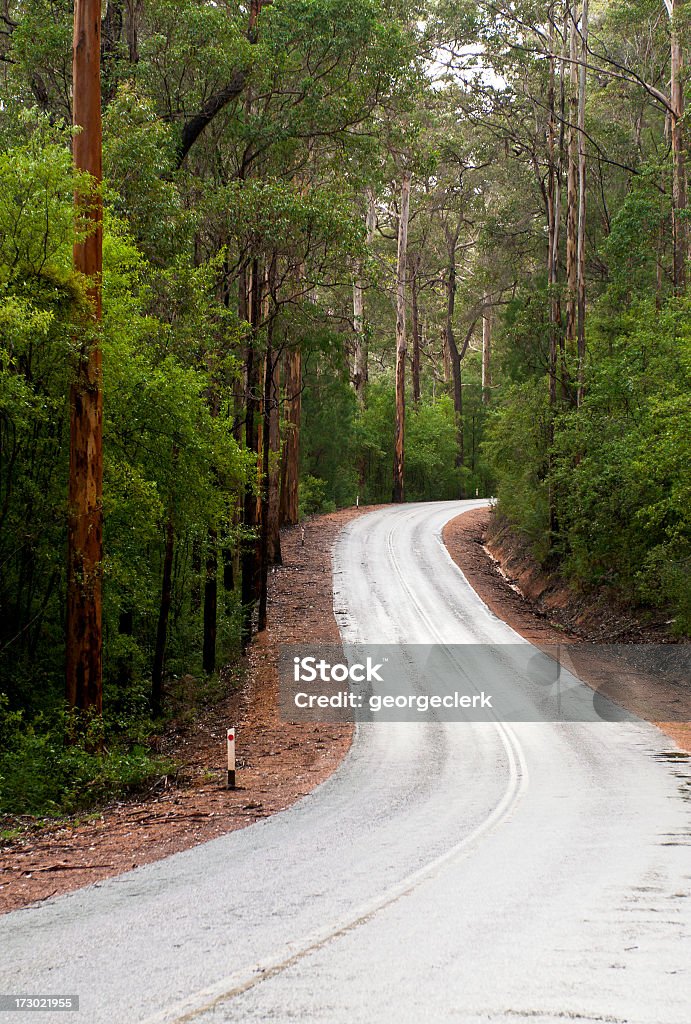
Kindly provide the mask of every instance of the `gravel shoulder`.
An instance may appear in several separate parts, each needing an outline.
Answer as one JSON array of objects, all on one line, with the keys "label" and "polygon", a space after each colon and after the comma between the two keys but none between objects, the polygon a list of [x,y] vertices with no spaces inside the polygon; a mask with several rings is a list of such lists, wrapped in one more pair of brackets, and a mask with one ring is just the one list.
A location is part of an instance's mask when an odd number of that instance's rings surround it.
[{"label": "gravel shoulder", "polygon": [[[306,525],[304,544],[299,526],[282,531],[283,565],[272,569],[270,580],[268,630],[254,638],[246,660],[245,685],[230,692],[217,704],[202,711],[191,724],[175,723],[162,739],[161,751],[181,766],[174,780],[164,780],[156,792],[104,808],[101,812],[48,825],[27,826],[20,837],[0,848],[0,912],[7,912],[81,887],[190,848],[285,809],[331,775],[350,748],[353,726],[345,724],[284,724],[277,712],[277,659],[279,645],[286,642],[339,642],[339,632],[333,613],[331,549],[342,526],[368,509],[348,509],[313,519]],[[237,727],[237,790],[225,789],[225,730],[230,723]]]},{"label": "gravel shoulder", "polygon": [[[493,528],[492,510],[484,508],[465,513],[450,521],[443,530],[443,540],[451,557],[489,609],[526,639],[541,648],[578,643],[609,644],[632,643],[659,643],[668,641],[657,622],[647,625],[607,603],[606,596],[588,600],[570,590],[565,583],[540,572],[524,551],[511,544],[504,533]],[[635,713],[649,719],[645,708],[678,705],[679,693],[642,672],[633,678],[627,677],[625,685],[617,680],[617,674],[603,658],[597,658],[597,664],[583,665],[579,662],[578,674],[586,683]],[[691,753],[691,723],[657,721],[653,722],[683,750]],[[689,699],[688,690],[682,697],[686,704]]]}]

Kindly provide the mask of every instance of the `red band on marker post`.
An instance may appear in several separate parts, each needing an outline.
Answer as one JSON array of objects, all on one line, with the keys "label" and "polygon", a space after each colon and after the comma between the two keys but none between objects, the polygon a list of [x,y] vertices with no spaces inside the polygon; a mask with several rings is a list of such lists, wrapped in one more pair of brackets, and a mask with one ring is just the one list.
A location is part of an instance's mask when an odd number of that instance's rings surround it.
[{"label": "red band on marker post", "polygon": [[227,745],[228,773],[227,788],[234,789],[236,784],[235,777],[235,727],[230,727],[227,731]]}]

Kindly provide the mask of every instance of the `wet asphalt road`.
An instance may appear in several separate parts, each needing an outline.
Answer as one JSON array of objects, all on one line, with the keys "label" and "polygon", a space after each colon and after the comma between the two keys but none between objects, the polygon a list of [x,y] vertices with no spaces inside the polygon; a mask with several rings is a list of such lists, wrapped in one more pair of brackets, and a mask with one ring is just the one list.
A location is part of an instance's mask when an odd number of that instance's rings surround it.
[{"label": "wet asphalt road", "polygon": [[[0,1013],[0,1020],[80,1021],[86,1024],[253,1022],[336,1024],[402,1024],[491,1021],[561,1024],[565,1021],[687,1024],[691,1019],[691,847],[685,761],[667,760],[671,741],[643,722],[377,723],[359,725],[352,751],[332,778],[289,810],[243,830],[84,890],[0,918],[0,993],[79,993],[80,1013]],[[516,644],[520,639],[480,602],[444,549],[439,536],[444,523],[475,501],[392,507],[360,517],[343,530],[334,557],[336,612],[344,639],[359,642],[438,644]]]}]

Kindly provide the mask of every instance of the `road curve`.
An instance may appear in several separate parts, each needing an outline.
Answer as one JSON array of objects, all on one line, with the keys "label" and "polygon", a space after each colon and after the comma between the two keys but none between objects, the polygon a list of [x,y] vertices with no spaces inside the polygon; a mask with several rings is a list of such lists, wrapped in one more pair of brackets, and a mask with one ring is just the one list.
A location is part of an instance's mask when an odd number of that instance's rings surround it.
[{"label": "road curve", "polygon": [[[88,1024],[170,1024],[181,1021],[346,1024],[501,1021],[552,1024],[575,1021],[687,1024],[691,1016],[691,921],[689,803],[683,797],[680,764],[664,760],[670,741],[649,725],[622,723],[367,723],[358,727],[352,750],[336,773],[309,796],[281,814],[155,864],[0,919],[0,993],[79,993],[80,1019]],[[334,555],[335,609],[344,640],[420,644],[517,643],[520,639],[479,600],[442,546],[441,529],[449,519],[478,502],[448,502],[394,507],[361,516],[343,530]],[[65,1020],[64,1014],[40,1013],[40,1021]]]}]

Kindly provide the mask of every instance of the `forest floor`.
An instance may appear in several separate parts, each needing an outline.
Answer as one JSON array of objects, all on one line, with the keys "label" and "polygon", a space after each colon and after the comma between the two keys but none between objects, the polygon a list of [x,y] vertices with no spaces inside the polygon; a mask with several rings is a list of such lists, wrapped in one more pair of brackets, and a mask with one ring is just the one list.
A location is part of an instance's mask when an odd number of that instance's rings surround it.
[{"label": "forest floor", "polygon": [[[622,607],[606,592],[579,594],[557,575],[543,571],[523,543],[488,509],[482,508],[464,514],[448,523],[443,532],[443,539],[451,556],[486,605],[523,637],[543,649],[554,651],[555,645],[582,644],[577,661],[577,674],[590,686],[642,717],[653,720],[683,750],[691,752],[691,723],[678,721],[681,707],[689,708],[688,680],[684,690],[643,670],[621,676],[615,661],[599,653],[591,658],[581,655],[580,651],[596,651],[588,645],[618,645],[675,643],[669,629],[670,623],[660,614],[636,613]],[[673,709],[674,722],[658,721],[665,707]],[[649,713],[652,708],[658,709],[656,716]]]},{"label": "forest floor", "polygon": [[[311,519],[306,525],[304,546],[299,526],[282,532],[283,565],[271,571],[269,600],[269,629],[255,638],[246,657],[245,684],[189,722],[184,717],[172,722],[161,739],[160,750],[180,767],[153,792],[105,807],[97,813],[79,815],[53,823],[23,819],[16,837],[0,846],[0,912],[7,912],[98,881],[186,849],[252,823],[289,806],[333,773],[350,746],[353,726],[341,724],[287,724],[279,720],[277,662],[279,645],[292,642],[338,643],[339,634],[333,612],[331,551],[341,527],[365,510],[349,509]],[[226,789],[226,726],[237,727],[237,790]]]}]

